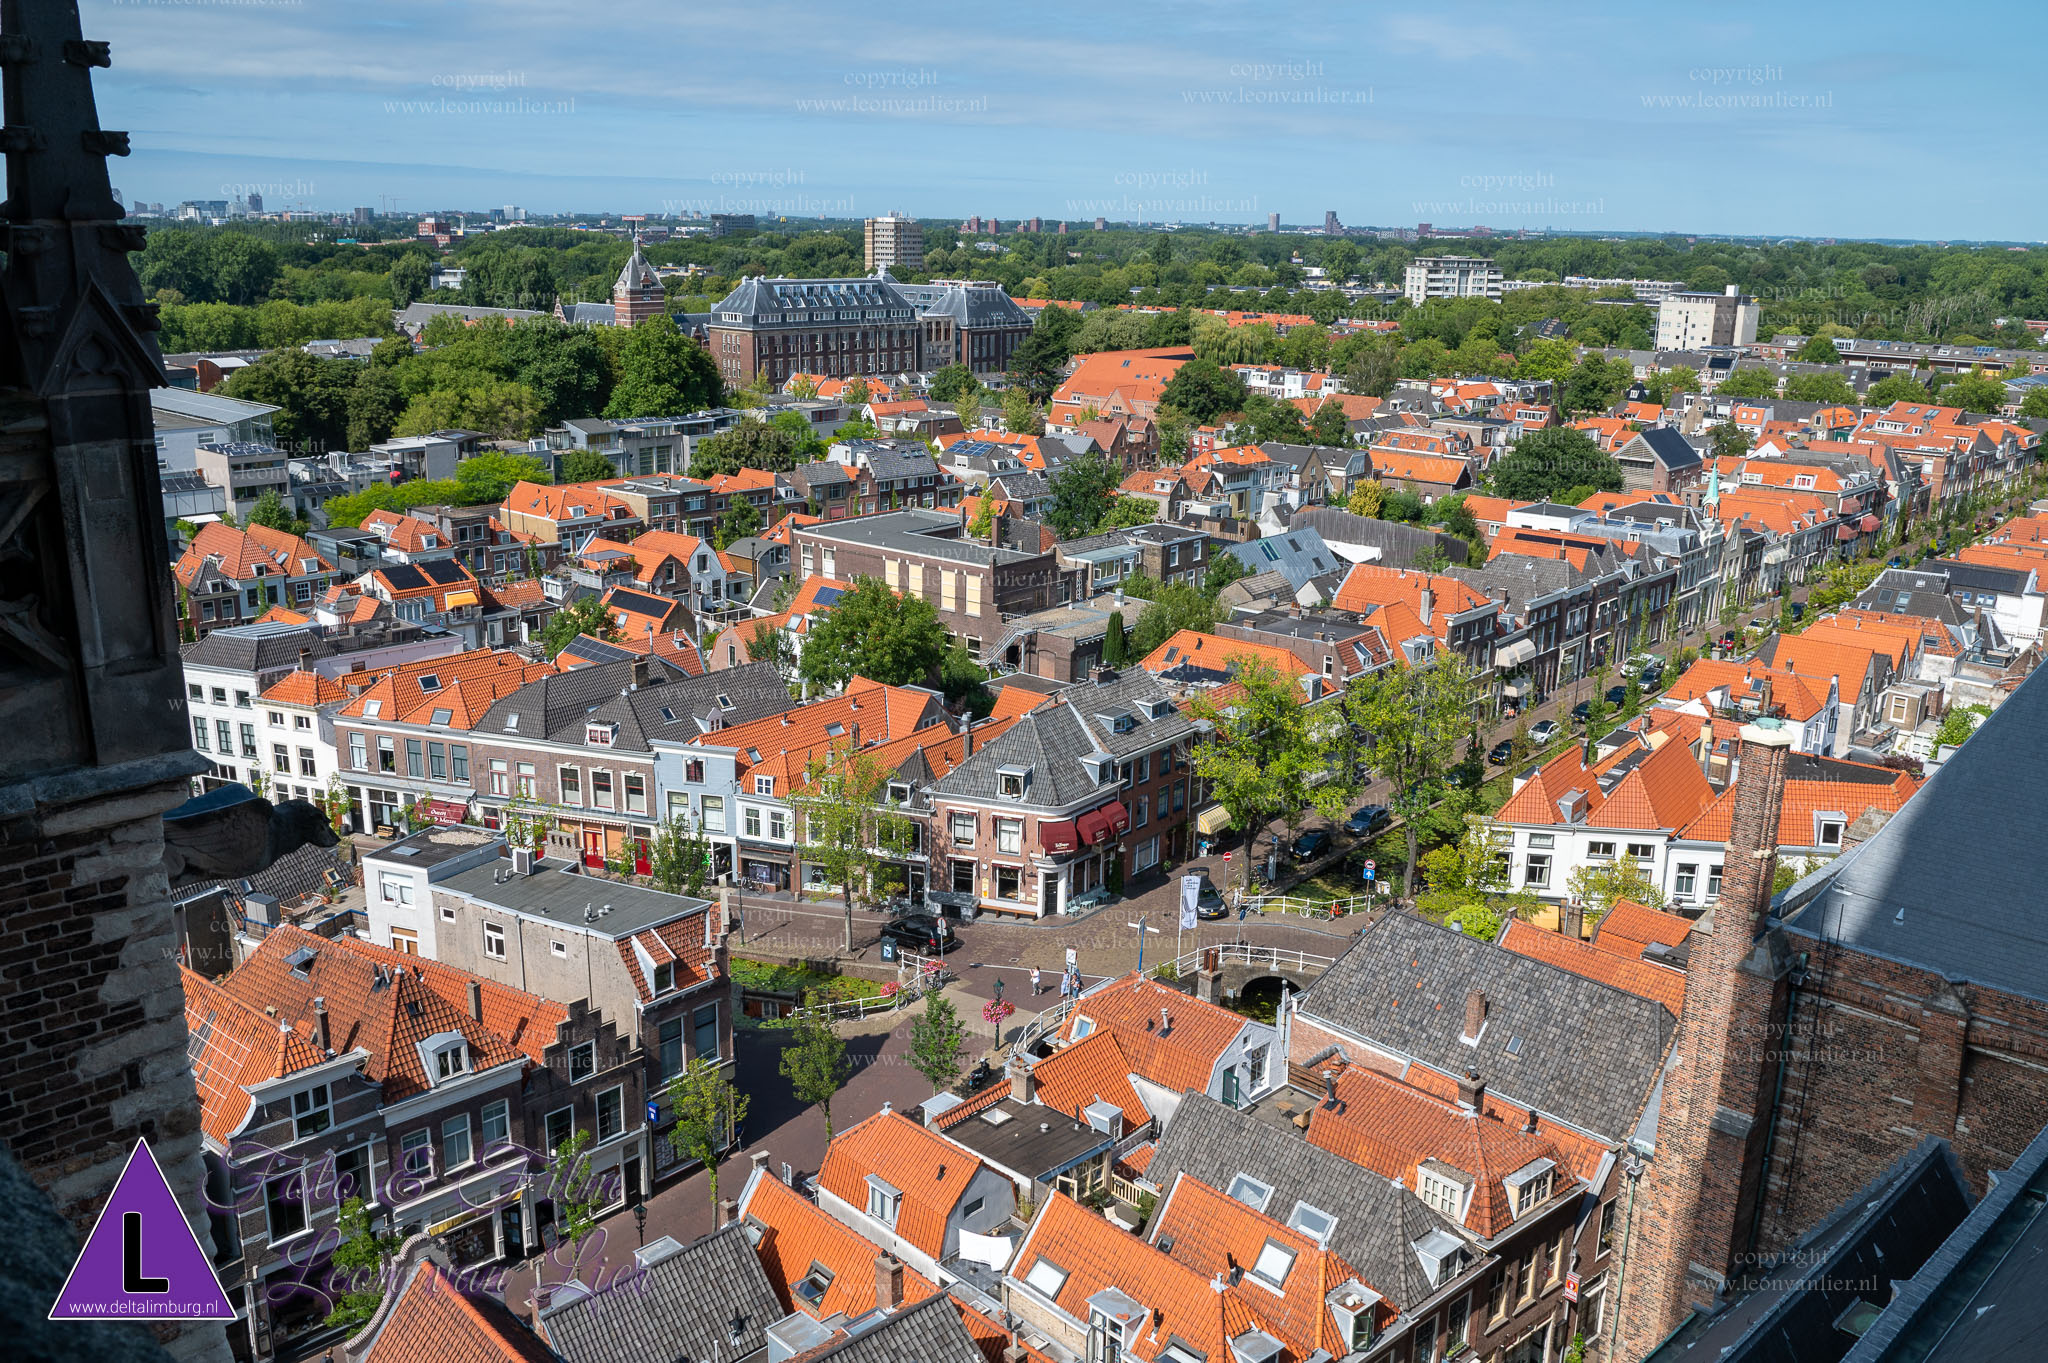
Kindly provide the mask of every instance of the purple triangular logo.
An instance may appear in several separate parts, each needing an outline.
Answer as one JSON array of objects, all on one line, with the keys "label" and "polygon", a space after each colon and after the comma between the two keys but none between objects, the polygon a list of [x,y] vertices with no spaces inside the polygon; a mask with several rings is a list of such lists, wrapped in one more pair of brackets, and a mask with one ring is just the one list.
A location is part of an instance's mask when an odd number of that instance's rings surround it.
[{"label": "purple triangular logo", "polygon": [[233,1320],[234,1311],[146,1142],[140,1139],[50,1313],[49,1319],[194,1320]]}]

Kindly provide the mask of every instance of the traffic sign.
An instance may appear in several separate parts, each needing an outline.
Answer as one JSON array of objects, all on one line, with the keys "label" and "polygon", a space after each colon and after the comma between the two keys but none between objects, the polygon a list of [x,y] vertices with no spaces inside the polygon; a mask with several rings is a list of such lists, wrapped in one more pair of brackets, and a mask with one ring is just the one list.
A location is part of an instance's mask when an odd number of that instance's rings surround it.
[{"label": "traffic sign", "polygon": [[1575,1271],[1566,1275],[1563,1295],[1566,1301],[1578,1302],[1580,1293],[1580,1276]]},{"label": "traffic sign", "polygon": [[140,1139],[49,1314],[49,1319],[184,1320],[233,1320],[236,1315],[146,1142]]}]

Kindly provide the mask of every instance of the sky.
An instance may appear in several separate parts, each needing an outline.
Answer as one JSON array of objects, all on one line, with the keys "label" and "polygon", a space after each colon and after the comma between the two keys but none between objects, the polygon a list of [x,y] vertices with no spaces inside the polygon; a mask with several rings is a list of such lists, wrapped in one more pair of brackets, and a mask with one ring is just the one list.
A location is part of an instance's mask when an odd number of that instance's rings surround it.
[{"label": "sky", "polygon": [[82,0],[85,36],[112,42],[113,68],[95,73],[102,126],[130,131],[134,154],[110,168],[129,202],[263,196],[264,206],[407,212],[517,205],[531,212],[753,212],[763,217],[968,216],[1070,220],[1321,223],[1327,209],[1351,226],[1475,225],[1575,231],[2038,241],[2048,185],[2018,134],[2048,38],[2048,3],[1990,0],[1962,10],[1901,3],[1728,0],[1712,5],[1569,0],[1543,5],[1116,0],[854,4],[801,0]]}]

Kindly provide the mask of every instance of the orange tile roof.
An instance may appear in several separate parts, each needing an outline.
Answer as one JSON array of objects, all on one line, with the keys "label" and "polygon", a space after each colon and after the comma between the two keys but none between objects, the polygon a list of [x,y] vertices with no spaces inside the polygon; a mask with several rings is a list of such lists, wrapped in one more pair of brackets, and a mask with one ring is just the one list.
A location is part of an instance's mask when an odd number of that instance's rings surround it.
[{"label": "orange tile roof", "polygon": [[1480,524],[1504,525],[1508,514],[1522,504],[1513,499],[1489,496],[1468,492],[1463,499],[1463,504]]},{"label": "orange tile roof", "polygon": [[998,690],[992,714],[993,718],[1016,718],[1051,702],[1053,697],[1018,686],[1004,686]]},{"label": "orange tile roof", "polygon": [[235,528],[218,521],[202,525],[173,570],[181,583],[188,585],[195,579],[202,564],[209,558],[215,559],[222,574],[236,582],[255,579],[259,566],[265,575],[278,574],[291,578],[333,571],[333,566],[303,538],[260,525]]},{"label": "orange tile roof", "polygon": [[865,1210],[868,1204],[868,1175],[875,1176],[902,1194],[895,1231],[902,1239],[937,1260],[944,1256],[947,1219],[978,1171],[985,1167],[974,1154],[895,1111],[883,1111],[839,1133],[828,1147],[817,1177],[821,1187],[851,1206]]},{"label": "orange tile roof", "polygon": [[752,790],[754,776],[772,776],[778,796],[796,787],[813,757],[828,748],[852,742],[856,728],[863,751],[945,722],[935,696],[925,691],[885,686],[856,676],[841,695],[813,702],[782,713],[693,737],[690,741],[738,751],[736,773],[744,788]]},{"label": "orange tile roof", "polygon": [[556,1354],[498,1300],[468,1292],[461,1278],[451,1275],[429,1260],[422,1260],[411,1268],[361,1363],[417,1363],[425,1358],[440,1363],[555,1363]]},{"label": "orange tile roof", "polygon": [[1683,970],[1625,957],[1518,919],[1510,921],[1499,945],[1505,949],[1662,1004],[1676,1018],[1682,1011],[1686,976]]},{"label": "orange tile roof", "polygon": [[256,619],[256,623],[262,624],[273,623],[304,624],[310,623],[312,616],[291,610],[279,605],[273,605]]},{"label": "orange tile roof", "polygon": [[1374,478],[1384,481],[1389,479],[1454,486],[1470,475],[1469,465],[1462,458],[1431,456],[1375,446],[1370,454]]},{"label": "orange tile roof", "polygon": [[1193,356],[1191,350],[1185,346],[1091,353],[1075,357],[1073,370],[1051,397],[1053,406],[1081,408],[1090,404],[1103,409],[1114,395],[1122,394],[1126,404],[1156,404],[1170,378]]},{"label": "orange tile roof", "polygon": [[1422,592],[1426,588],[1432,593],[1432,619],[1430,630],[1441,638],[1446,628],[1442,618],[1491,605],[1490,599],[1458,578],[1414,569],[1400,569],[1374,563],[1354,564],[1331,603],[1333,609],[1370,616],[1377,607],[1399,603],[1415,613],[1419,625]]},{"label": "orange tile roof", "polygon": [[631,520],[637,517],[630,504],[604,491],[595,483],[543,485],[520,481],[508,494],[504,503],[504,510],[555,521],[596,517],[606,520]]},{"label": "orange tile roof", "polygon": [[1123,1110],[1126,1133],[1142,1127],[1151,1116],[1130,1080],[1135,1071],[1116,1040],[1115,1031],[1106,1028],[1058,1050],[1036,1063],[1033,1069],[1039,1101],[1047,1107],[1085,1122],[1082,1111],[1096,1102],[1109,1101]]},{"label": "orange tile roof", "polygon": [[[754,1249],[785,1310],[823,1317],[841,1314],[849,1318],[866,1314],[877,1306],[875,1261],[880,1249],[874,1244],[777,1180],[765,1175],[749,1182],[740,1207],[742,1218],[760,1223],[764,1231]],[[792,1289],[818,1267],[828,1270],[832,1277],[821,1299],[814,1305],[795,1295]],[[938,1289],[930,1280],[906,1266],[904,1270],[904,1300],[906,1304],[928,1298]]]},{"label": "orange tile roof", "polygon": [[[1858,766],[1866,770],[1883,772],[1891,778],[1884,783],[1795,778],[1786,780],[1778,834],[1780,848],[1808,848],[1816,846],[1815,814],[1838,811],[1851,824],[1869,808],[1895,814],[1922,784],[1906,772],[1838,762],[1837,766]],[[1730,839],[1737,781],[1731,784],[1711,806],[1676,833],[1680,841],[1725,843]]]},{"label": "orange tile roof", "polygon": [[[372,571],[366,578],[381,589],[376,598],[388,602],[419,600],[427,602],[433,611],[448,610],[464,604],[480,604],[482,587],[478,578],[463,564],[451,563],[460,575],[451,581],[444,582],[428,580],[416,586],[402,587],[395,584],[387,569],[380,568]],[[467,602],[456,599],[465,594],[470,598]],[[370,594],[365,592],[365,599],[370,599]],[[417,573],[415,569],[405,571]]]},{"label": "orange tile roof", "polygon": [[1306,675],[1312,670],[1289,650],[1281,647],[1225,638],[1195,630],[1183,629],[1176,632],[1140,661],[1139,666],[1148,672],[1159,673],[1181,665],[1193,664],[1214,670],[1234,669],[1248,661],[1262,662],[1276,669],[1282,677]]},{"label": "orange tile roof", "polygon": [[[514,652],[485,649],[408,663],[387,671],[338,712],[338,717],[385,722],[428,723],[436,711],[447,710],[450,716],[443,727],[468,728],[477,723],[493,704],[530,682],[557,670],[551,664],[530,662]],[[431,678],[438,684],[432,688],[422,687],[422,680]]]},{"label": "orange tile roof", "polygon": [[[1061,1030],[1061,1041],[1072,1042],[1078,1020],[1085,1017],[1095,1029],[1113,1031],[1135,1074],[1176,1092],[1207,1091],[1216,1064],[1246,1024],[1245,1017],[1134,973],[1096,988],[1077,1002]],[[1167,1026],[1162,1032],[1162,1010]]]},{"label": "orange tile roof", "polygon": [[1680,915],[1659,911],[1632,900],[1620,899],[1598,921],[1591,943],[1595,948],[1632,960],[1641,960],[1644,952],[1652,943],[1675,947],[1685,941],[1692,929],[1693,921]]},{"label": "orange tile roof", "polygon": [[346,700],[354,693],[340,682],[310,669],[294,669],[261,693],[261,699],[271,703],[312,707]]},{"label": "orange tile roof", "polygon": [[223,1147],[241,1130],[253,1106],[247,1088],[323,1063],[326,1057],[318,1050],[311,1027],[299,1028],[263,1013],[261,1003],[249,1003],[181,965],[188,1033],[196,1045],[188,1045],[200,1103],[203,1132]]},{"label": "orange tile roof", "polygon": [[1437,1160],[1472,1178],[1473,1188],[1461,1225],[1489,1239],[1501,1233],[1515,1220],[1503,1178],[1538,1160],[1551,1159],[1572,1176],[1586,1177],[1596,1169],[1604,1150],[1594,1142],[1539,1119],[1537,1133],[1524,1132],[1521,1121],[1511,1122],[1426,1091],[1388,1075],[1360,1066],[1349,1066],[1335,1077],[1336,1104],[1321,1103],[1311,1112],[1308,1142],[1413,1190],[1420,1186],[1418,1170],[1426,1161]]},{"label": "orange tile roof", "polygon": [[450,1005],[467,1013],[470,1007],[468,989],[473,978],[478,981],[483,1026],[504,1039],[534,1063],[542,1063],[546,1048],[557,1040],[557,1028],[568,1019],[569,1011],[563,1004],[415,954],[405,953],[357,938],[348,939],[349,950],[391,970],[409,969],[414,977]]},{"label": "orange tile roof", "polygon": [[544,584],[538,578],[512,580],[486,586],[484,592],[502,608],[521,609],[542,604],[546,601]]},{"label": "orange tile roof", "polygon": [[[1509,799],[1496,817],[1504,823],[1546,826],[1562,821],[1557,801],[1574,792],[1585,795],[1587,827],[1642,831],[1676,829],[1694,818],[1711,803],[1714,793],[1686,745],[1667,742],[1645,753],[1647,739],[1632,738],[1588,768],[1583,763],[1583,751],[1576,744],[1537,769]],[[1607,792],[1602,791],[1600,779],[1633,761],[1633,765]]]},{"label": "orange tile roof", "polygon": [[379,508],[364,517],[360,528],[379,534],[388,545],[403,552],[420,552],[449,547],[446,539],[434,525],[409,515]]},{"label": "orange tile roof", "polygon": [[1873,637],[1864,642],[1852,641],[1842,633],[1817,633],[1811,628],[1807,633],[1796,635],[1779,635],[1770,660],[1775,670],[1802,675],[1824,686],[1827,678],[1838,676],[1844,696],[1859,695],[1873,657],[1892,655],[1892,644],[1883,638]]}]

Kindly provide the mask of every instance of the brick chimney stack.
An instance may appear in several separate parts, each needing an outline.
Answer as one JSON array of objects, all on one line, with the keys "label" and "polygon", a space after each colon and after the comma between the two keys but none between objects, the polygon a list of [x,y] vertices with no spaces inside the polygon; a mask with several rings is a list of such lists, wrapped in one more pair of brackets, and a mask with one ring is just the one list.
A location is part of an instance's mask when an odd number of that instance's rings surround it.
[{"label": "brick chimney stack", "polygon": [[483,1021],[483,1014],[481,984],[479,980],[472,978],[468,982],[468,999],[469,1009],[472,1019],[480,1023]]},{"label": "brick chimney stack", "polygon": [[331,1028],[328,1010],[324,998],[316,996],[312,1002],[318,1045],[322,1052],[331,1052]]},{"label": "brick chimney stack", "polygon": [[882,1309],[894,1309],[902,1305],[904,1298],[904,1266],[900,1260],[889,1254],[884,1253],[876,1256],[874,1262],[876,1307]]},{"label": "brick chimney stack", "polygon": [[1464,1031],[1462,1035],[1467,1038],[1477,1038],[1484,1026],[1487,1014],[1487,1001],[1485,995],[1478,989],[1468,990]]},{"label": "brick chimney stack", "polygon": [[1730,835],[1711,935],[1692,954],[1652,1160],[1641,1184],[1647,1204],[1636,1218],[1639,1272],[1623,1291],[1620,1358],[1643,1357],[1694,1309],[1713,1310],[1722,1302],[1737,1255],[1747,1250],[1759,1203],[1777,1049],[1792,1042],[1773,1033],[1775,1021],[1784,1017],[1790,956],[1776,931],[1767,932],[1791,729],[1768,717],[1739,730],[1739,767]]}]

